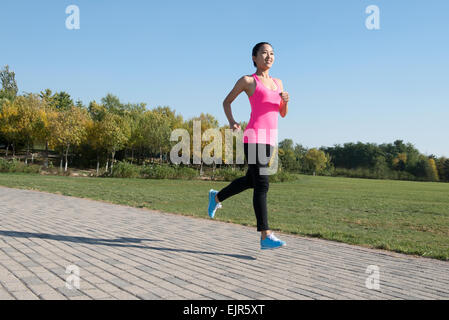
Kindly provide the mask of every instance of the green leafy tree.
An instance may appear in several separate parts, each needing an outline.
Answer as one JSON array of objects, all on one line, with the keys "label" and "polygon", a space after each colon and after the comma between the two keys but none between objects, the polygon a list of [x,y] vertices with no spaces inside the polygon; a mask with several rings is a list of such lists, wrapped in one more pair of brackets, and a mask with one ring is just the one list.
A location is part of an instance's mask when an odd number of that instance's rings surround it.
[{"label": "green leafy tree", "polygon": [[425,155],[420,155],[419,159],[416,165],[413,169],[412,175],[413,173],[419,180],[432,181],[433,177],[433,170],[429,161],[428,157],[424,156]]},{"label": "green leafy tree", "polygon": [[445,181],[449,182],[449,159],[447,159],[442,162],[442,175]]},{"label": "green leafy tree", "polygon": [[155,135],[155,139],[153,145],[152,143],[153,148],[159,151],[160,159],[162,163],[162,156],[166,157],[174,143],[170,142],[170,135],[173,129],[182,127],[183,120],[182,116],[176,114],[176,112],[172,110],[167,106],[162,107],[158,106],[151,111],[157,116],[154,117],[155,123],[154,122]]},{"label": "green leafy tree", "polygon": [[18,87],[15,78],[15,74],[14,72],[9,70],[9,66],[7,65],[6,64],[2,70],[0,70],[0,78],[2,85],[2,87],[0,91],[0,107],[4,100],[14,100],[17,95],[18,91]]},{"label": "green leafy tree", "polygon": [[205,147],[211,143],[210,141],[203,141],[201,138],[201,145],[200,150],[195,150],[193,147],[193,125],[194,121],[201,121],[201,136],[207,130],[211,128],[219,128],[219,124],[216,118],[210,114],[206,113],[207,114],[201,113],[199,117],[195,117],[191,118],[188,122],[188,127],[187,129],[190,135],[191,151],[191,157],[195,156],[201,158],[200,165],[200,175],[204,174],[203,173],[203,164],[202,153]]},{"label": "green leafy tree", "polygon": [[[52,147],[60,150],[62,155],[65,148],[65,164],[64,171],[66,172],[68,168],[68,153],[71,146],[78,146],[86,140],[87,136],[87,130],[89,126],[90,117],[86,109],[83,109],[73,106],[68,109],[59,109],[50,120],[49,126],[52,133],[49,143]],[[61,158],[61,170],[62,168],[62,157]]]},{"label": "green leafy tree", "polygon": [[103,120],[106,115],[108,111],[107,110],[103,105],[99,104],[98,104],[95,100],[90,102],[88,107],[88,111],[91,117],[94,121],[99,121]]},{"label": "green leafy tree", "polygon": [[61,91],[62,92],[55,93],[53,96],[53,102],[55,106],[58,110],[70,110],[73,105],[74,105],[73,101],[68,93]]},{"label": "green leafy tree", "polygon": [[329,161],[329,157],[323,151],[313,148],[309,150],[308,149],[307,155],[306,153],[305,160],[307,165],[309,169],[313,171],[313,176],[317,173],[319,173],[326,168],[327,164]]},{"label": "green leafy tree", "polygon": [[147,110],[144,114],[141,120],[140,127],[142,131],[139,144],[140,144],[148,148],[153,155],[158,154],[159,152],[160,157],[162,156],[161,147],[163,143],[169,140],[170,130],[167,118],[165,118],[161,113],[155,112],[151,110]]},{"label": "green leafy tree", "polygon": [[96,175],[99,176],[100,160],[100,154],[106,151],[106,138],[104,132],[103,133],[102,119],[93,119],[91,116],[91,122],[90,120],[86,128],[87,138],[87,143],[90,148],[95,151],[97,164],[96,169]]},{"label": "green leafy tree", "polygon": [[[105,116],[101,122],[101,130],[103,136],[105,147],[108,153],[111,154],[111,173],[112,173],[115,157],[116,152],[124,148],[128,141],[131,133],[130,127],[129,123],[126,118],[120,116],[111,112],[107,112]],[[108,171],[108,159],[106,165],[106,171]]]},{"label": "green leafy tree", "polygon": [[278,147],[279,157],[280,160],[283,168],[288,171],[294,171],[298,169],[298,164],[297,160],[293,146],[293,140],[289,139],[285,139],[280,142]]},{"label": "green leafy tree", "polygon": [[296,144],[294,150],[295,157],[297,162],[298,170],[300,170],[302,172],[307,169],[306,168],[305,160],[305,156],[307,153],[308,149],[300,144]]},{"label": "green leafy tree", "polygon": [[46,120],[45,113],[42,104],[42,100],[37,95],[31,94],[24,96],[17,96],[13,103],[17,106],[17,127],[18,133],[24,140],[26,144],[27,150],[25,161],[27,165],[30,152],[30,148],[34,147],[34,142],[42,138]]},{"label": "green leafy tree", "polygon": [[39,95],[42,100],[46,103],[46,105],[55,109],[56,109],[56,100],[50,88],[49,90],[48,88],[42,91],[41,91]]},{"label": "green leafy tree", "polygon": [[445,157],[441,157],[436,160],[436,164],[439,177],[439,180],[442,181],[449,181],[449,159]]},{"label": "green leafy tree", "polygon": [[110,93],[108,93],[105,97],[101,99],[101,104],[105,107],[107,111],[118,115],[123,116],[125,115],[127,109],[125,105],[121,103],[119,98],[116,96]]},{"label": "green leafy tree", "polygon": [[130,126],[130,137],[127,144],[127,148],[131,150],[131,164],[134,160],[134,151],[137,150],[142,149],[143,145],[142,128],[141,128],[143,116],[146,109],[146,103],[141,103],[139,104],[129,104],[127,107],[129,111],[128,116],[128,122]]}]

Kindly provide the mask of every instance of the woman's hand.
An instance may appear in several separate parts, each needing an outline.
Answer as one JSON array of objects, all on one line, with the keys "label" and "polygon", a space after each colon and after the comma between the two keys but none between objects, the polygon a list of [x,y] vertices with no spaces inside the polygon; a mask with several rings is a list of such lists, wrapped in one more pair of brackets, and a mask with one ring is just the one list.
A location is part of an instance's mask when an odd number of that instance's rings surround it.
[{"label": "woman's hand", "polygon": [[284,92],[284,91],[280,93],[280,95],[284,104],[288,103],[289,99],[289,95],[288,92]]},{"label": "woman's hand", "polygon": [[229,125],[230,129],[234,130],[232,131],[236,130],[240,131],[241,128],[239,123],[238,123],[234,121],[230,122]]},{"label": "woman's hand", "polygon": [[289,96],[288,92],[286,92],[282,91],[280,94],[282,100],[281,101],[279,108],[279,110],[281,117],[285,117],[288,111],[288,106]]}]

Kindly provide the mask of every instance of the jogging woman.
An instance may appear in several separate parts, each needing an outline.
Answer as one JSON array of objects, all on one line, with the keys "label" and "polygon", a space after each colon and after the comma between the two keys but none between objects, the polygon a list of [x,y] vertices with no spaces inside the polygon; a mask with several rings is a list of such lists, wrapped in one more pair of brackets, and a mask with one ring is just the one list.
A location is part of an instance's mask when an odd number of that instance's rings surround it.
[{"label": "jogging woman", "polygon": [[[269,176],[260,169],[269,167],[266,158],[272,158],[276,143],[277,133],[278,113],[283,117],[287,115],[289,97],[288,93],[283,91],[282,80],[269,77],[269,71],[274,61],[274,54],[272,46],[266,42],[261,42],[254,47],[252,53],[253,64],[257,69],[254,74],[241,77],[223,102],[224,111],[228,119],[230,128],[234,130],[241,130],[240,126],[232,117],[231,104],[240,93],[244,91],[248,96],[251,106],[251,117],[243,135],[244,150],[248,165],[248,169],[246,175],[233,181],[220,191],[210,190],[208,212],[210,217],[214,218],[216,210],[221,208],[221,202],[232,196],[250,188],[254,188],[253,197],[253,205],[257,221],[257,231],[261,231],[261,249],[275,249],[286,245],[286,243],[275,237],[268,225],[267,204],[267,193],[269,189]],[[260,157],[259,150],[265,156]]]}]

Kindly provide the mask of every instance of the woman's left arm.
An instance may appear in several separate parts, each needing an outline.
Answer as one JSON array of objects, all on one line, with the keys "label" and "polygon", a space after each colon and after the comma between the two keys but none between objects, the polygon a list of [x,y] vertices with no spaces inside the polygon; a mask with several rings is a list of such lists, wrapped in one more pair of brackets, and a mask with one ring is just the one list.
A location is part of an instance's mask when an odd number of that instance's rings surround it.
[{"label": "woman's left arm", "polygon": [[281,101],[280,105],[279,110],[281,117],[285,117],[288,111],[288,105],[289,97],[288,92],[284,92],[283,89],[283,84],[281,80],[279,78],[278,80],[280,84],[281,90],[280,97],[281,95]]}]

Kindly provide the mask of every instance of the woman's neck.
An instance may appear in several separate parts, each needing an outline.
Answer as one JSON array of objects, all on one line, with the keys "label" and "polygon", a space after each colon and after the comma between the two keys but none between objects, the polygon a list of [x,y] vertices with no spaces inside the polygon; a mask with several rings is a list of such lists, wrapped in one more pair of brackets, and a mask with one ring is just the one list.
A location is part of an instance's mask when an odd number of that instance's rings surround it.
[{"label": "woman's neck", "polygon": [[257,69],[256,74],[258,77],[269,78],[270,78],[269,73],[269,69],[263,70]]}]

